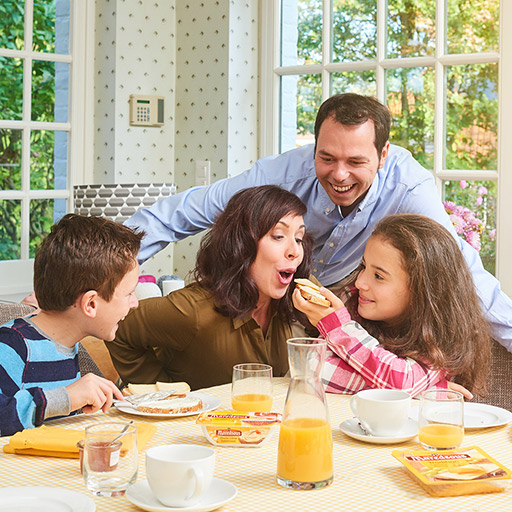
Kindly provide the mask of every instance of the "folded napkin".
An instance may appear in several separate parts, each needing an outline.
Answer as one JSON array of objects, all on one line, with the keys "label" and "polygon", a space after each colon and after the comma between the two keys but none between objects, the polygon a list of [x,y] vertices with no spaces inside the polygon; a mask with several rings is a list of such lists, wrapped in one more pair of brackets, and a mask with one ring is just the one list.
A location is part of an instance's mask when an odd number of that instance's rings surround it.
[{"label": "folded napkin", "polygon": [[[85,430],[78,430],[68,429],[61,427],[48,427],[44,425],[40,427],[31,429],[26,429],[13,435],[10,439],[8,444],[3,447],[4,452],[8,453],[69,458],[79,458],[79,451],[76,444],[85,437]],[[141,450],[158,429],[155,425],[148,423],[141,423],[135,422],[134,424],[137,428],[137,445]]]}]

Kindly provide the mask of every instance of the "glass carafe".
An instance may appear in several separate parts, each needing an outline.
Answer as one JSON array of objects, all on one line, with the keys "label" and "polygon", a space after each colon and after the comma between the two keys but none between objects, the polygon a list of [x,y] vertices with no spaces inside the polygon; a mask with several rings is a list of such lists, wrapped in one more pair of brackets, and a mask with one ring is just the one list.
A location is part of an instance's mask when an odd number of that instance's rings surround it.
[{"label": "glass carafe", "polygon": [[292,338],[287,341],[291,380],[286,399],[280,431],[278,452],[277,479],[280,485],[294,489],[315,489],[328,486],[333,481],[333,453],[332,436],[324,390],[321,378],[321,371],[327,349],[325,340],[314,338]]}]

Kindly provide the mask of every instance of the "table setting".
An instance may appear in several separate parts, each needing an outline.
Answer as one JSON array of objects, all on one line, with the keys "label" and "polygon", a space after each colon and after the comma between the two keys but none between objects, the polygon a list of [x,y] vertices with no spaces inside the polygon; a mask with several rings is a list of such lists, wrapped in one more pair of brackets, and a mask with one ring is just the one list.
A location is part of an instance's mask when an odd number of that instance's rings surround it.
[{"label": "table setting", "polygon": [[[107,412],[61,418],[46,422],[44,426],[0,438],[0,512],[23,506],[23,510],[43,510],[79,512],[112,511],[205,512],[218,509],[225,511],[378,510],[412,509],[430,511],[441,506],[453,510],[506,510],[512,507],[512,490],[506,468],[512,467],[511,412],[495,406],[465,402],[448,410],[458,434],[448,445],[436,443],[433,433],[420,444],[418,431],[423,424],[447,422],[444,406],[429,407],[403,393],[390,390],[366,390],[354,395],[325,394],[321,382],[313,376],[321,359],[313,347],[302,341],[293,350],[295,354],[291,359],[291,378],[269,378],[267,371],[251,373],[251,384],[227,384],[190,392],[201,396],[203,406],[190,414],[136,414],[117,404]],[[478,453],[481,461],[499,464],[504,492],[439,497],[430,495],[397,455],[440,452],[420,452],[427,446],[453,456],[455,447],[462,452]],[[249,424],[256,431],[270,420],[281,422],[264,443],[246,444],[208,439],[199,418],[209,415]],[[121,491],[103,492],[91,483],[98,475],[105,476],[103,464],[115,475],[125,463],[132,448],[131,470],[123,474],[127,485]],[[231,406],[237,403],[255,402],[247,408],[253,409],[259,405],[266,410],[234,413]],[[316,447],[312,455],[299,449],[307,434]],[[86,441],[81,475],[79,440]],[[229,433],[237,436],[242,427],[229,426]],[[380,412],[374,402],[384,401],[386,405]],[[438,391],[434,396],[441,403],[443,397]],[[239,370],[235,382],[244,381]],[[98,425],[108,428],[97,433]]]}]

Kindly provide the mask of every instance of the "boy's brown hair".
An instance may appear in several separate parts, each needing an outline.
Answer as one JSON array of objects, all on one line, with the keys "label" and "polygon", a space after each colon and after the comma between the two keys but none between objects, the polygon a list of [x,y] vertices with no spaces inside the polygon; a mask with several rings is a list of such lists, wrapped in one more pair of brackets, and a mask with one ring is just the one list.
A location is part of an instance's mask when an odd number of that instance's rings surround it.
[{"label": "boy's brown hair", "polygon": [[80,295],[90,290],[96,290],[100,297],[109,302],[112,297],[115,289],[127,272],[134,268],[144,232],[136,232],[122,224],[100,217],[87,217],[69,213],[53,226],[50,233],[43,240],[36,254],[34,264],[34,292],[40,308],[47,311],[64,311],[73,304]]}]

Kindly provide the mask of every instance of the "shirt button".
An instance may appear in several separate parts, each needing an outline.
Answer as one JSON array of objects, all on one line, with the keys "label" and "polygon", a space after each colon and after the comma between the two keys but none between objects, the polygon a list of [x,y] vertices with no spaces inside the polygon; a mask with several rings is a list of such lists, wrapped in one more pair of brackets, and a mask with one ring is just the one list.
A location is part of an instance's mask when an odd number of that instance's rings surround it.
[{"label": "shirt button", "polygon": [[331,211],[330,208],[327,208],[326,211],[326,213],[329,213]]},{"label": "shirt button", "polygon": [[339,224],[338,227],[341,228],[342,226],[342,224]]},{"label": "shirt button", "polygon": [[334,246],[334,243],[330,243],[329,246],[332,247]]},{"label": "shirt button", "polygon": [[317,273],[317,269],[313,269],[313,273]]},{"label": "shirt button", "polygon": [[318,261],[321,263],[324,263],[324,260],[322,259]]}]

